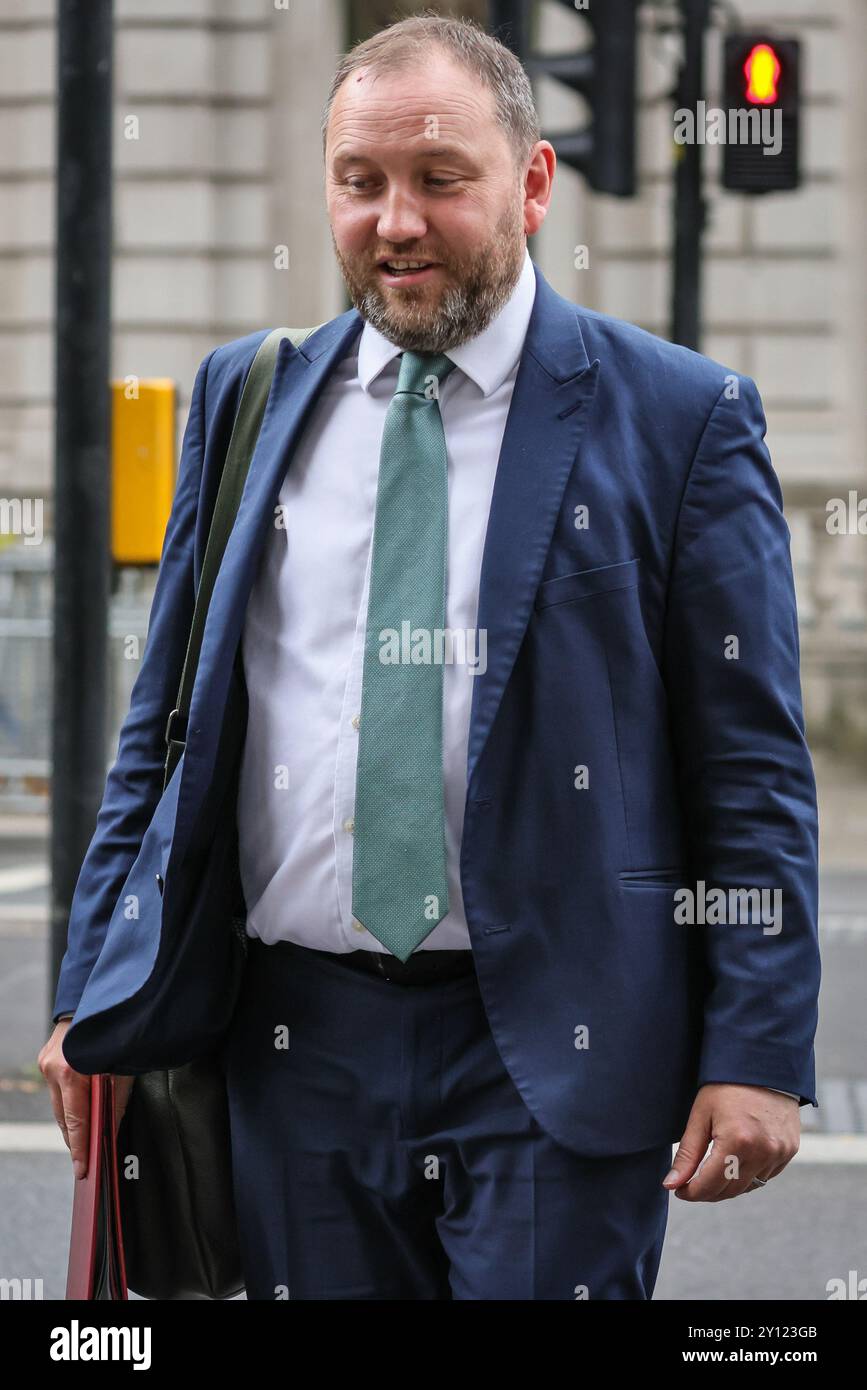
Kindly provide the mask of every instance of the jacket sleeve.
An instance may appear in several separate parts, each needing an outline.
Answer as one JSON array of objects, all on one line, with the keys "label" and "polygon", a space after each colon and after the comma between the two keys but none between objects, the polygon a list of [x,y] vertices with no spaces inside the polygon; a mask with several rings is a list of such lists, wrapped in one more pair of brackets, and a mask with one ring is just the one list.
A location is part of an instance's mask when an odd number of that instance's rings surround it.
[{"label": "jacket sleeve", "polygon": [[820,968],[818,932],[817,814],[815,780],[805,737],[799,670],[799,641],[788,528],[783,515],[781,490],[764,441],[766,424],[758,392],[750,378],[736,377],[737,395],[728,386],[719,396],[706,422],[682,496],[669,585],[663,662],[696,900],[702,879],[705,895],[720,887],[731,905],[730,889],[766,889],[764,915],[728,908],[725,921],[682,926],[702,934],[708,973],[698,1085],[726,1082],[759,1085],[798,1094],[801,1102],[816,1105],[814,1048]]},{"label": "jacket sleeve", "polygon": [[164,740],[166,722],[176,698],[194,607],[194,548],[205,435],[205,390],[210,353],[200,365],[192,394],[173,501],[162,548],[142,662],[131,693],[130,706],[120,732],[116,759],[109,771],[94,833],[82,864],[71,905],[65,954],[62,960],[54,1002],[53,1019],[76,1008],[104,940],[110,918],[162,792],[166,748]]}]

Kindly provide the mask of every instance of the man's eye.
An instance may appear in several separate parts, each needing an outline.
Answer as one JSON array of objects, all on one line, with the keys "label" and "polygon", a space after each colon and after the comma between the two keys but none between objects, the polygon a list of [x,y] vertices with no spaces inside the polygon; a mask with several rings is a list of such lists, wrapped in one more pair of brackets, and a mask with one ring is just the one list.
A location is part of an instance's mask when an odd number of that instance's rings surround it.
[{"label": "man's eye", "polygon": [[[357,178],[346,180],[347,187],[356,192],[362,192],[367,191],[371,183],[370,179]],[[431,176],[427,181],[430,186],[441,188],[447,188],[459,182],[458,178],[442,178]]]}]

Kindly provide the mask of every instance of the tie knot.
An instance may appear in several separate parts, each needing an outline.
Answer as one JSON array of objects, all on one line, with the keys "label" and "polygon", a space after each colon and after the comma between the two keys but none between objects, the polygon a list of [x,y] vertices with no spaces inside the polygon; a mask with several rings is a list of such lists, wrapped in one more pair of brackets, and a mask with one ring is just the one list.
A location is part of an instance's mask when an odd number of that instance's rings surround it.
[{"label": "tie knot", "polygon": [[[436,399],[439,385],[456,364],[443,354],[422,354],[404,350],[401,357],[398,382],[395,394],[406,393],[424,396],[430,399]],[[437,386],[433,386],[431,378],[436,378]]]}]

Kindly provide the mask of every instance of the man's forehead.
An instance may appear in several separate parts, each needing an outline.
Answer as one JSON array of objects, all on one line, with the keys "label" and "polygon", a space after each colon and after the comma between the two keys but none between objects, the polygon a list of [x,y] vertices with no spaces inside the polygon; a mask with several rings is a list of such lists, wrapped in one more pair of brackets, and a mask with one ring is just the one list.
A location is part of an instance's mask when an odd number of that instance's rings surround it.
[{"label": "man's forehead", "polygon": [[419,106],[418,111],[408,111],[405,107],[390,117],[386,111],[336,113],[329,125],[328,156],[333,166],[340,166],[356,160],[372,159],[387,152],[390,156],[415,162],[433,159],[473,160],[478,151],[483,115],[477,110],[472,120],[454,119],[449,113]]},{"label": "man's forehead", "polygon": [[455,89],[465,88],[469,91],[478,90],[478,80],[469,68],[445,53],[433,48],[430,52],[396,62],[394,66],[377,67],[372,65],[358,67],[349,73],[336,94],[336,99],[355,96],[372,97],[388,88],[414,93],[431,90],[442,94]]},{"label": "man's forehead", "polygon": [[[483,114],[495,115],[493,94],[461,66],[433,56],[430,66],[416,66],[378,73],[363,68],[350,74],[335,95],[329,124],[334,131],[347,122],[364,125],[388,122],[397,136],[403,139],[418,128],[428,133],[433,121],[457,131],[462,127],[471,129]],[[437,138],[427,133],[426,139]]]},{"label": "man's forehead", "polygon": [[[433,141],[422,136],[421,138],[411,137],[404,139],[397,138],[393,143],[401,152],[411,158],[421,159],[465,159],[472,153],[469,144],[456,141],[445,143],[441,141]],[[381,148],[381,141],[376,141],[367,146],[357,133],[352,139],[340,140],[332,149],[332,159],[335,165],[359,162],[373,158],[376,151]]]}]

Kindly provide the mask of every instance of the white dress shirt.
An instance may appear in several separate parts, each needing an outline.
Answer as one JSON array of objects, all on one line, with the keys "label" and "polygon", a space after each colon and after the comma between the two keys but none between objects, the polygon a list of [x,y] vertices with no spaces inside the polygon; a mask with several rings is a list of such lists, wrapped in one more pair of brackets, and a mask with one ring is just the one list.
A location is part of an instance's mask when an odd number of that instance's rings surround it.
[{"label": "white dress shirt", "polygon": [[[386,415],[397,385],[400,349],[366,322],[352,349],[330,375],[296,447],[281,488],[275,526],[267,539],[245,616],[241,647],[250,708],[238,790],[239,859],[249,934],[270,943],[282,939],[327,951],[386,950],[352,915],[352,831],[367,601],[381,439]],[[457,365],[441,385],[439,399],[447,450],[448,515],[446,628],[470,634],[470,656],[485,656],[484,646],[474,646],[482,555],[497,464],[536,287],[532,261],[528,253],[510,299],[482,334],[445,354]],[[418,949],[470,949],[458,871],[467,785],[466,767],[473,675],[468,664],[445,661],[443,671],[443,770],[449,910]]]}]

